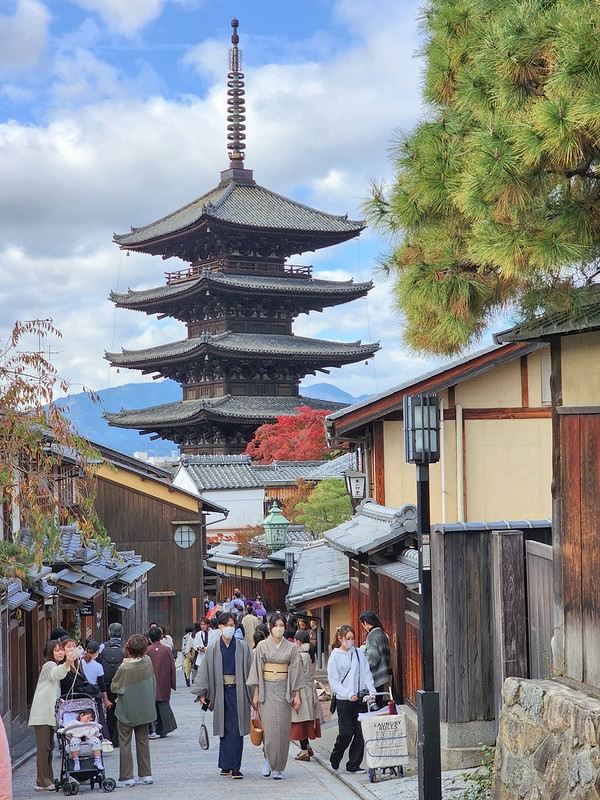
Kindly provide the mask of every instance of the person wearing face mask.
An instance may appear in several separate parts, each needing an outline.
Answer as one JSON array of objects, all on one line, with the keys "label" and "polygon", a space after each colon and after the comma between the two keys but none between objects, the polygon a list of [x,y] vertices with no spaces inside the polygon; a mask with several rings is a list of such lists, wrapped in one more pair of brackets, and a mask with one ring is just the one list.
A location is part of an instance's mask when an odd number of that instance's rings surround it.
[{"label": "person wearing face mask", "polygon": [[273,613],[269,620],[270,636],[256,645],[248,683],[254,687],[253,704],[260,712],[263,728],[265,762],[263,768],[263,776],[268,777],[272,774],[274,779],[281,780],[286,765],[290,740],[292,708],[297,711],[301,706],[301,691],[307,685],[297,646],[285,639],[286,619],[281,613]]},{"label": "person wearing face mask", "polygon": [[328,678],[330,687],[335,696],[339,730],[330,759],[332,770],[338,771],[344,752],[349,748],[348,760],[346,764],[346,771],[350,773],[365,773],[361,766],[364,750],[364,741],[358,715],[360,711],[365,710],[362,701],[362,692],[367,691],[371,697],[375,695],[375,688],[368,662],[363,652],[355,647],[355,632],[351,625],[344,624],[336,632],[336,637],[328,663]]},{"label": "person wearing face mask", "polygon": [[213,734],[220,737],[219,758],[218,764],[221,776],[229,776],[235,779],[243,778],[241,767],[243,747],[243,737],[249,733],[251,712],[252,690],[247,684],[252,658],[251,649],[245,641],[234,636],[236,628],[234,617],[231,613],[222,612],[218,618],[220,636],[209,643],[191,691],[199,697],[203,708],[208,706],[213,712]]}]

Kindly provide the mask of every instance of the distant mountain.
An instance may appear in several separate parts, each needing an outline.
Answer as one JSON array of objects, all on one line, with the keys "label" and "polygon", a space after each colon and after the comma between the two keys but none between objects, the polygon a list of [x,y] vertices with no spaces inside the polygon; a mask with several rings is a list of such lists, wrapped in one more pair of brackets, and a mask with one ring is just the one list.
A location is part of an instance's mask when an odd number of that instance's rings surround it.
[{"label": "distant mountain", "polygon": [[[112,427],[101,417],[104,411],[117,412],[123,409],[139,409],[180,400],[182,395],[180,384],[170,380],[149,382],[127,384],[99,391],[100,403],[95,403],[84,393],[74,394],[57,402],[59,406],[68,408],[65,413],[77,430],[89,439],[114,449],[131,455],[135,452],[146,452],[148,456],[169,457],[178,448],[171,441],[153,440],[148,436],[140,436],[137,430],[129,430]],[[366,395],[356,398],[332,384],[321,383],[301,388],[302,396],[339,403],[351,404],[367,397]]]},{"label": "distant mountain", "polygon": [[323,400],[328,400],[334,402],[349,404],[355,403],[367,398],[370,395],[362,395],[358,397],[354,397],[348,393],[332,384],[326,383],[319,383],[308,386],[301,387],[301,392],[302,396]]}]

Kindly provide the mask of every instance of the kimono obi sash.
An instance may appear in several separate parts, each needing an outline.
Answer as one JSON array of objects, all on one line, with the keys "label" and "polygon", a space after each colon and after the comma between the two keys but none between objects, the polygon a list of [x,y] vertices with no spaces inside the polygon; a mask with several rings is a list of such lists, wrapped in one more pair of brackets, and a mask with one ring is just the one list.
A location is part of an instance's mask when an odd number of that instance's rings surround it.
[{"label": "kimono obi sash", "polygon": [[288,675],[288,664],[283,664],[271,662],[265,662],[263,669],[263,678],[268,681],[273,681],[286,680]]},{"label": "kimono obi sash", "polygon": [[223,677],[223,681],[224,685],[235,685],[236,683],[236,676],[232,674],[224,674]]}]

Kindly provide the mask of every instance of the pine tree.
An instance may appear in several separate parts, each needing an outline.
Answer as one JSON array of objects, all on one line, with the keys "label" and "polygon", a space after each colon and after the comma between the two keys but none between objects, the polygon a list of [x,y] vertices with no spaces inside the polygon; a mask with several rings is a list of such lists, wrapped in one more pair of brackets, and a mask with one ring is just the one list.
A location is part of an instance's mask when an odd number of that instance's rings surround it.
[{"label": "pine tree", "polygon": [[396,176],[391,187],[374,185],[366,209],[370,223],[391,236],[392,250],[381,259],[382,270],[391,278],[396,305],[404,318],[405,343],[417,352],[451,355],[477,338],[498,310],[512,309],[525,321],[542,312],[574,313],[590,302],[600,270],[600,8],[594,0],[434,0],[423,10],[426,118],[410,133],[398,132],[391,151]]},{"label": "pine tree", "polygon": [[332,478],[328,478],[317,484],[306,501],[298,503],[297,508],[298,512],[297,522],[303,525],[314,537],[318,538],[326,531],[352,518],[352,505],[343,480]]}]

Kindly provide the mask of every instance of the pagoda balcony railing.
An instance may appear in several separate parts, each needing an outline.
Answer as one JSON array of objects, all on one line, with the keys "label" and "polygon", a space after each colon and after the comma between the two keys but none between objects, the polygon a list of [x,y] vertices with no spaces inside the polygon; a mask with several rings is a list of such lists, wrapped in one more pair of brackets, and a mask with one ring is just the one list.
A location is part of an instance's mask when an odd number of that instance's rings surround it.
[{"label": "pagoda balcony railing", "polygon": [[[226,262],[216,266],[208,267],[209,270],[235,274],[282,275],[303,278],[312,278],[313,265],[251,263],[247,262]],[[207,267],[201,263],[181,270],[165,272],[165,276],[167,285],[193,280],[199,278]]]}]

